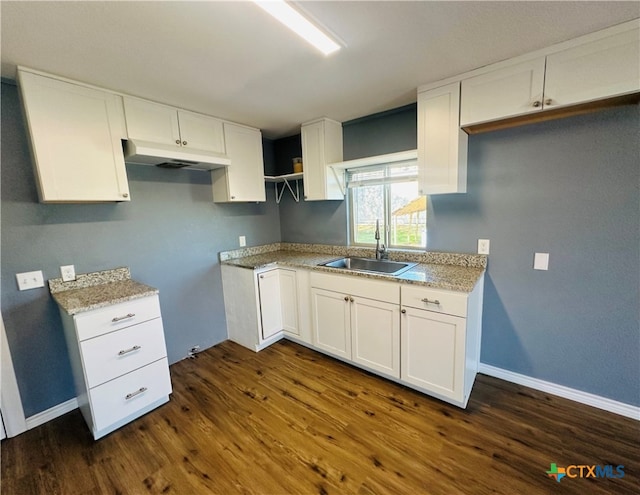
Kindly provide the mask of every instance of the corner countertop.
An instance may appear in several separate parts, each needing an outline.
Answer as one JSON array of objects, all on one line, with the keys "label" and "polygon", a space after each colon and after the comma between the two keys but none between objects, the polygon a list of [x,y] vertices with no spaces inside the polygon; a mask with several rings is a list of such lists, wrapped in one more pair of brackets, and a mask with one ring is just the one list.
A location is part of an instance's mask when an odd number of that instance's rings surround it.
[{"label": "corner countertop", "polygon": [[49,280],[50,291],[54,299],[61,308],[70,315],[74,315],[83,312],[157,294],[159,290],[131,279],[129,268],[123,267],[115,269],[78,275],[76,280],[69,282],[65,282],[60,279],[53,279]]},{"label": "corner countertop", "polygon": [[268,245],[220,253],[220,259],[222,264],[251,269],[259,269],[271,266],[287,266],[344,275],[394,281],[401,283],[418,285],[467,293],[471,292],[486,269],[487,257],[483,255],[469,254],[408,251],[391,251],[389,258],[394,261],[406,261],[417,262],[417,265],[398,276],[394,276],[332,268],[317,265],[344,256],[350,256],[372,258],[374,251],[368,248],[354,248],[342,246],[334,246],[288,243],[276,243]]}]

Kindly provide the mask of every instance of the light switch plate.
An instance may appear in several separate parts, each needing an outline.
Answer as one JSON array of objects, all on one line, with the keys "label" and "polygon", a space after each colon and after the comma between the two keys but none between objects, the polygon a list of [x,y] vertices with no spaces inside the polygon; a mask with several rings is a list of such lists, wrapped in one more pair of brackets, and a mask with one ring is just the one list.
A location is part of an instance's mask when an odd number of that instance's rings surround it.
[{"label": "light switch plate", "polygon": [[549,253],[535,253],[534,258],[534,269],[537,270],[548,270],[549,258]]},{"label": "light switch plate", "polygon": [[17,283],[20,291],[43,287],[44,285],[43,275],[42,271],[34,271],[21,273],[16,274]]},{"label": "light switch plate", "polygon": [[239,236],[239,243],[240,247],[245,247],[246,245],[246,237],[244,236]]},{"label": "light switch plate", "polygon": [[490,249],[490,240],[488,239],[478,239],[478,247],[477,251],[479,255],[480,254],[489,255]]},{"label": "light switch plate", "polygon": [[75,269],[74,265],[67,265],[63,266],[60,266],[60,270],[63,281],[66,282],[76,280]]}]

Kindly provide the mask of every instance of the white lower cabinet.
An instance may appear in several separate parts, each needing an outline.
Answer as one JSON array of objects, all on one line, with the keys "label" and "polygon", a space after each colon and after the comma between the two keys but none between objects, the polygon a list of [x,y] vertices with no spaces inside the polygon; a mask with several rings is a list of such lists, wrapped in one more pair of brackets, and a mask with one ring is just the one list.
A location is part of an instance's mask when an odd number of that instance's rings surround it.
[{"label": "white lower cabinet", "polygon": [[330,354],[347,359],[351,359],[351,337],[349,297],[343,293],[341,293],[312,287],[311,291],[313,319],[313,328],[314,346]]},{"label": "white lower cabinet", "polygon": [[404,308],[402,318],[402,338],[401,343],[402,365],[402,372],[401,377],[403,381],[456,401],[461,401],[463,396],[463,382],[464,368],[466,319],[460,317],[445,315],[430,311],[412,308]]},{"label": "white lower cabinet", "polygon": [[263,340],[271,337],[283,330],[283,325],[280,283],[280,269],[274,269],[258,274],[258,286],[260,307],[261,335]]},{"label": "white lower cabinet", "polygon": [[303,271],[285,268],[275,268],[254,270],[230,265],[221,265],[227,325],[229,339],[254,351],[258,351],[285,336],[304,344],[311,342],[308,303],[308,275]]},{"label": "white lower cabinet", "polygon": [[401,287],[401,381],[431,395],[461,407],[466,407],[478,368],[480,350],[483,279],[481,279],[470,294],[407,285]]},{"label": "white lower cabinet", "polygon": [[351,305],[351,337],[352,361],[386,375],[396,378],[400,378],[400,334],[399,307],[397,303],[391,303],[363,298],[355,297]]},{"label": "white lower cabinet", "polygon": [[399,292],[399,287],[397,283],[370,280],[356,277],[311,273],[311,287],[313,334],[313,343],[316,348],[340,358],[348,360],[368,369],[395,378],[400,378]]},{"label": "white lower cabinet", "polygon": [[168,401],[172,390],[163,328],[158,297],[154,295],[78,314],[73,316],[61,311],[67,344],[69,351],[79,407],[96,440]]},{"label": "white lower cabinet", "polygon": [[228,265],[221,265],[229,339],[253,350],[258,351],[285,337],[460,407],[466,407],[479,365],[483,292],[483,276],[479,279],[471,294],[348,275],[338,275],[303,269],[275,268],[255,270]]}]

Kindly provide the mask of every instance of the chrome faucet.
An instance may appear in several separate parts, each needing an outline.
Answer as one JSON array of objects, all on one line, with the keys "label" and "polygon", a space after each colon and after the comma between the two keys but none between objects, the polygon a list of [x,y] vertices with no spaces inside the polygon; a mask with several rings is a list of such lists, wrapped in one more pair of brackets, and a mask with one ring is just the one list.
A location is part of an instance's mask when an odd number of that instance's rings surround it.
[{"label": "chrome faucet", "polygon": [[376,240],[375,259],[378,260],[388,259],[388,253],[386,248],[384,244],[380,248],[380,239],[379,218],[376,221],[376,228],[374,236]]}]

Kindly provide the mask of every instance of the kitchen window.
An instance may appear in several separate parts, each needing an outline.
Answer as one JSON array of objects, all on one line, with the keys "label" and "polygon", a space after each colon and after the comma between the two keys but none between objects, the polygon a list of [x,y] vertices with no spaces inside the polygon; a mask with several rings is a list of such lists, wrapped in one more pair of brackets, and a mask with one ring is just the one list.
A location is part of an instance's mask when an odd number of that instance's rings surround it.
[{"label": "kitchen window", "polygon": [[351,169],[346,170],[346,179],[348,188],[350,241],[352,245],[372,246],[376,244],[375,235],[376,220],[380,220],[380,243],[391,248],[426,248],[426,216],[427,204],[426,197],[418,194],[418,166],[414,160]]}]

